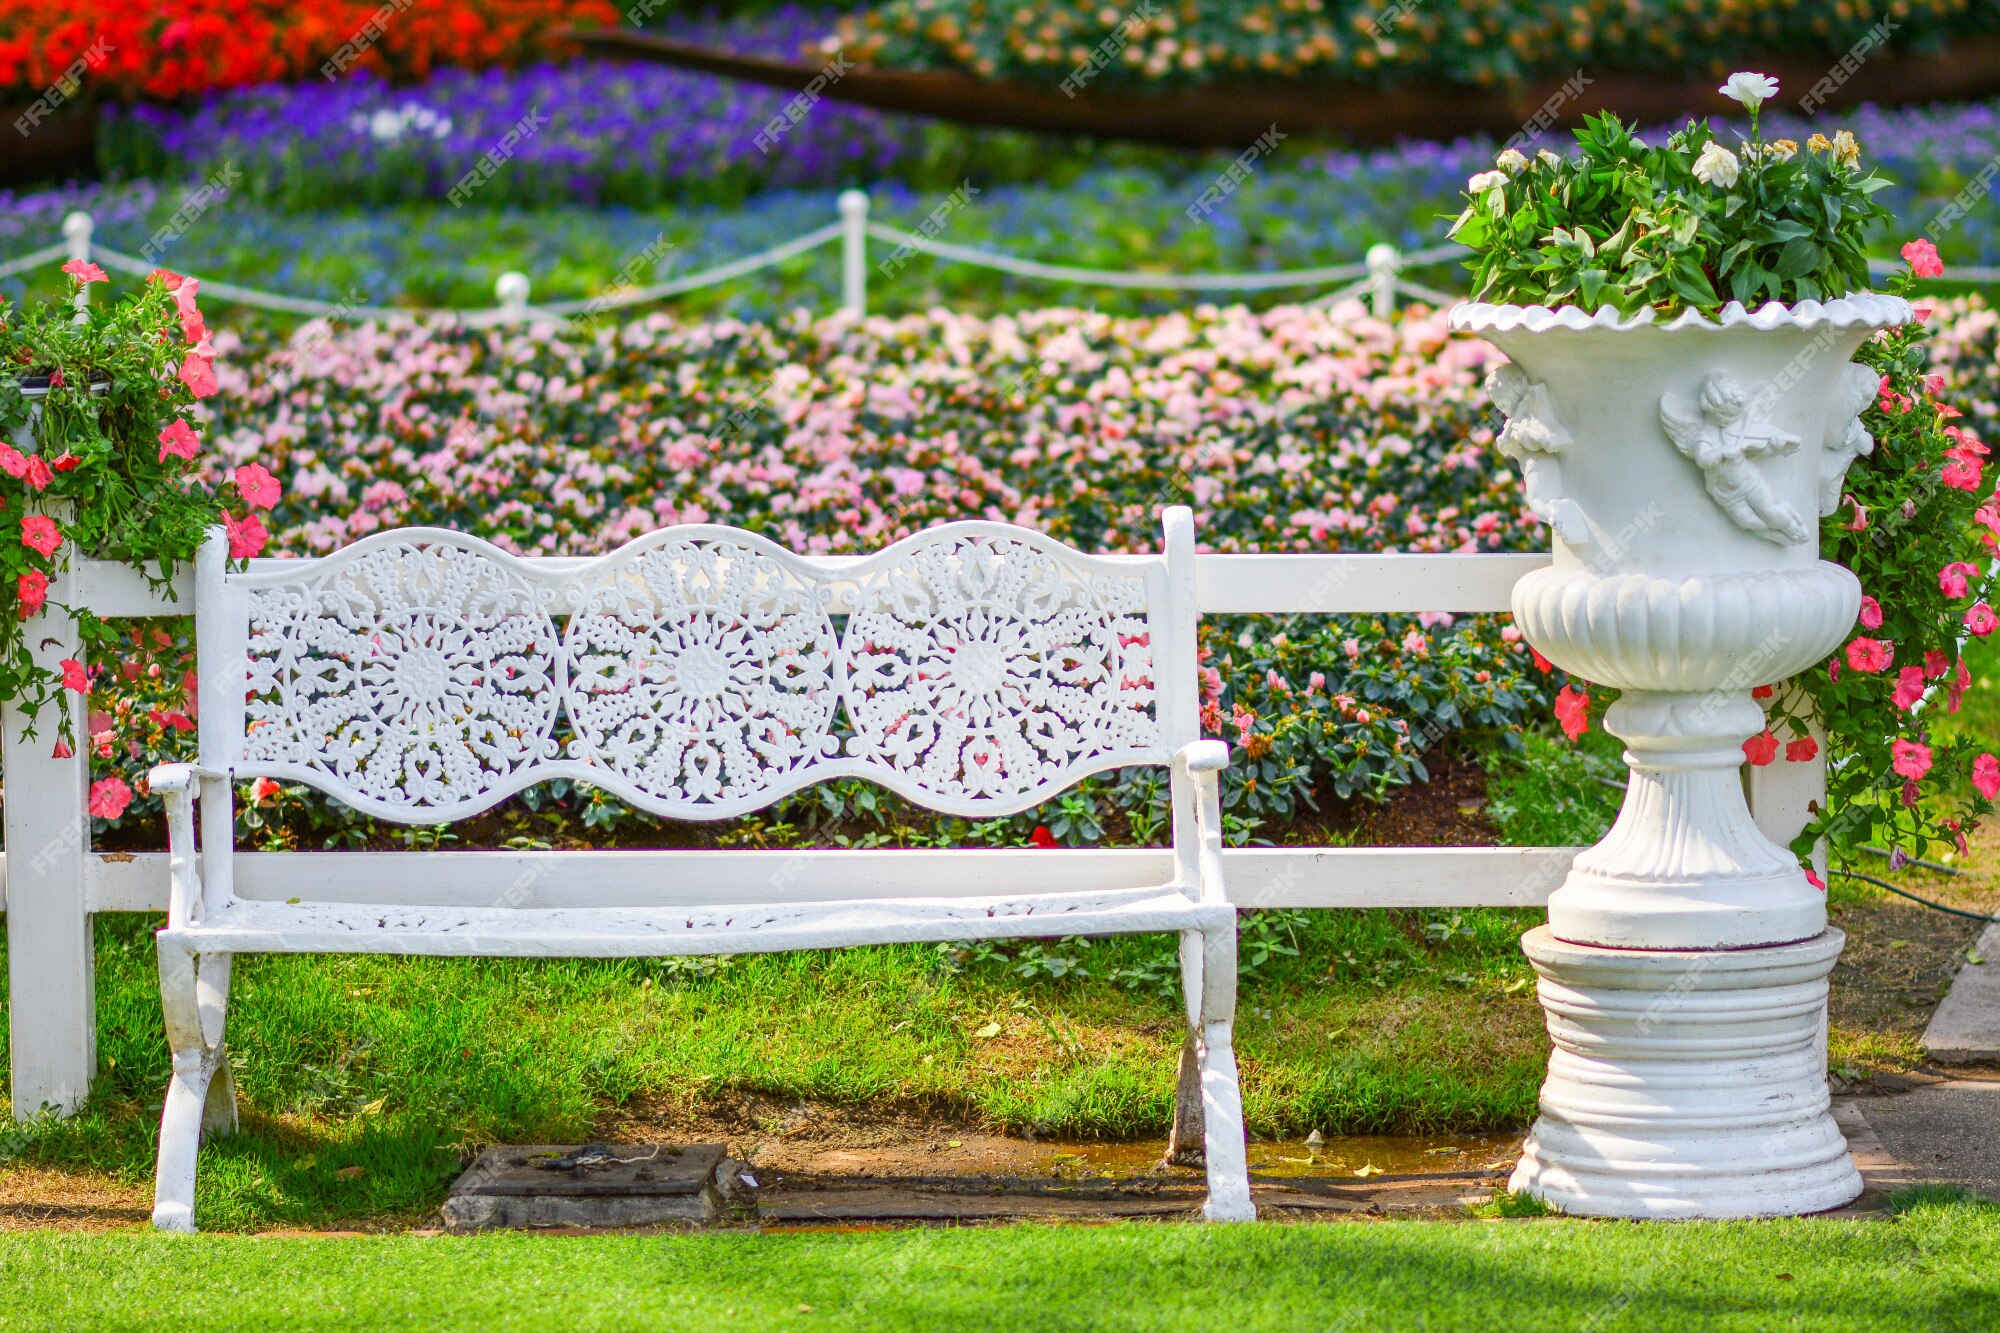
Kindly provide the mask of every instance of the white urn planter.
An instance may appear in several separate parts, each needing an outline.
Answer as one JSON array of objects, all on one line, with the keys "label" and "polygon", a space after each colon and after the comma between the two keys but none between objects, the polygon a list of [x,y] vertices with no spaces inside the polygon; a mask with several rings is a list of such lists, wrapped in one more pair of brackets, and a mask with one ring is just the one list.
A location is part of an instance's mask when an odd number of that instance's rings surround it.
[{"label": "white urn planter", "polygon": [[1752,691],[1817,665],[1851,633],[1861,593],[1852,573],[1818,557],[1819,518],[1837,508],[1847,467],[1873,445],[1859,421],[1879,378],[1850,359],[1868,335],[1910,319],[1906,301],[1864,293],[1843,299],[1673,318],[1467,303],[1452,310],[1451,327],[1480,334],[1510,357],[1487,382],[1507,421],[1497,444],[1523,466],[1529,503],[1551,526],[1554,564],[1517,585],[1512,609],[1526,640],[1564,670],[1622,691],[1604,724],[1628,745],[1629,791],[1613,830],[1580,857],[1549,903],[1549,924],[1526,937],[1555,1048],[1538,1118],[1512,1185],[1577,1213],[1639,1217],[1754,1216],[1815,1211],[1850,1201],[1862,1186],[1828,1110],[1824,1044],[1826,980],[1844,939],[1827,928],[1823,892],[1752,821],[1741,783],[1742,743],[1765,727]]}]

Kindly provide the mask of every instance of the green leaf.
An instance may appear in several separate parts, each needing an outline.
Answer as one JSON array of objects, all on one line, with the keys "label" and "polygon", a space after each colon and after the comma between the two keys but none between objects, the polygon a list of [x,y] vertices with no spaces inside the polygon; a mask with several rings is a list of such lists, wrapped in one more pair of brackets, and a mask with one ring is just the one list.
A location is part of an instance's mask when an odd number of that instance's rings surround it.
[{"label": "green leaf", "polygon": [[1820,246],[1808,237],[1802,237],[1786,242],[1771,270],[1780,279],[1792,279],[1801,277],[1818,267],[1822,260],[1823,252]]}]

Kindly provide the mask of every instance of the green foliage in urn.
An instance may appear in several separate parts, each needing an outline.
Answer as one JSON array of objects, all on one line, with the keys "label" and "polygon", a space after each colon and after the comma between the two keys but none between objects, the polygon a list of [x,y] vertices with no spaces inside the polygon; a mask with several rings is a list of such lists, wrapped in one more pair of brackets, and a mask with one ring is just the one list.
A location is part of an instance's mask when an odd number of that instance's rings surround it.
[{"label": "green foliage in urn", "polygon": [[1473,300],[1518,305],[1608,307],[1629,316],[1649,307],[1665,315],[1692,311],[1711,316],[1732,300],[1753,308],[1770,301],[1827,300],[1869,288],[1865,238],[1888,214],[1870,198],[1891,181],[1860,166],[1860,146],[1850,133],[1814,134],[1803,147],[1788,138],[1765,142],[1757,127],[1759,105],[1778,90],[1774,79],[1738,73],[1721,89],[1751,111],[1751,133],[1732,148],[1718,139],[1706,120],[1690,122],[1661,145],[1648,145],[1610,112],[1591,117],[1575,133],[1578,152],[1569,158],[1545,149],[1530,157],[1511,147],[1500,153],[1495,168],[1473,176],[1451,235],[1472,249]]},{"label": "green foliage in urn", "polygon": [[[31,720],[63,688],[88,695],[93,675],[75,658],[39,665],[31,651],[47,616],[64,610],[74,618],[85,642],[109,647],[113,632],[86,609],[55,604],[52,583],[74,555],[123,560],[162,580],[193,555],[208,530],[219,522],[229,530],[232,553],[243,558],[262,548],[265,530],[253,511],[275,502],[278,485],[262,467],[243,468],[217,485],[197,477],[201,440],[191,407],[216,391],[212,349],[196,300],[197,282],[157,270],[136,291],[111,305],[57,301],[0,310],[0,354],[10,371],[0,379],[0,578],[0,699],[16,701]],[[109,277],[95,264],[75,260],[64,266],[79,294]],[[67,708],[61,712],[59,751],[73,744]]]}]

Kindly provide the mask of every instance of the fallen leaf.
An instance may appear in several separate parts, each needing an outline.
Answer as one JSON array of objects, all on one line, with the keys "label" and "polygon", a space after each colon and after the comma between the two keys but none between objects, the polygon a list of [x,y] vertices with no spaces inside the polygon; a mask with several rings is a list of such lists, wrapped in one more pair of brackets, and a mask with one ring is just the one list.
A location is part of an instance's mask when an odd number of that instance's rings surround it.
[{"label": "fallen leaf", "polygon": [[1357,1177],[1369,1177],[1383,1174],[1382,1169],[1370,1164],[1357,1168],[1353,1174]]},{"label": "fallen leaf", "polygon": [[964,1146],[962,1140],[948,1140],[945,1146],[948,1148],[959,1148]]},{"label": "fallen leaf", "polygon": [[1900,949],[1908,947],[1908,940],[1892,939],[1889,943],[1890,949]]},{"label": "fallen leaf", "polygon": [[797,1312],[802,1313],[809,1313],[813,1312],[814,1308],[811,1304],[805,1303],[800,1303],[797,1307]]},{"label": "fallen leaf", "polygon": [[1983,956],[1979,954],[1977,950],[1968,951],[1966,962],[1970,965],[1982,965],[1984,961]]},{"label": "fallen leaf", "polygon": [[999,1035],[1001,1031],[1001,1025],[997,1022],[989,1022],[974,1032],[974,1036],[979,1039],[990,1039]]},{"label": "fallen leaf", "polygon": [[355,1180],[365,1174],[365,1167],[358,1165],[351,1165],[340,1169],[335,1172],[336,1177],[343,1180]]}]

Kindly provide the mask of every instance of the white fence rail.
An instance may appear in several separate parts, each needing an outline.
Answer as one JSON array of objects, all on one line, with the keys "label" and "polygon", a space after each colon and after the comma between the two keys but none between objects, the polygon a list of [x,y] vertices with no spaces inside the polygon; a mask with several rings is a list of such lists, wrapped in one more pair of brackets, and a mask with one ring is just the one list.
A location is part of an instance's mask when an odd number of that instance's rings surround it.
[{"label": "white fence rail", "polygon": [[[88,781],[88,750],[68,758],[52,757],[49,720],[33,742],[20,736],[20,717],[10,707],[4,721],[6,778],[4,890],[9,946],[13,1110],[22,1119],[46,1106],[73,1112],[86,1098],[96,1065],[90,917],[96,912],[165,910],[167,883],[165,852],[109,853],[92,850],[84,795]],[[1234,848],[1226,851],[1231,897],[1242,907],[1366,908],[1537,907],[1560,884],[1576,848],[1401,848]],[[1516,580],[1549,562],[1545,555],[1202,555],[1197,560],[1197,602],[1200,612],[1292,614],[1437,611],[1504,612]],[[358,902],[408,901],[408,885],[445,905],[462,884],[493,882],[467,858],[509,858],[531,871],[535,852],[245,853],[236,858],[238,892],[247,897],[285,900],[334,855],[353,868],[340,891]],[[177,580],[171,600],[123,565],[76,559],[50,590],[51,598],[88,606],[107,619],[191,613],[191,581]],[[1807,820],[1806,802],[1824,787],[1819,764],[1786,764],[1751,770],[1753,809],[1768,834],[1786,843]],[[1060,849],[1048,851],[1078,881],[1141,882],[1165,867],[1165,849]],[[801,877],[831,892],[845,877],[868,876],[871,857],[920,857],[936,861],[932,882],[949,886],[978,851],[826,853],[828,878]],[[606,852],[604,893],[647,870],[647,852]],[[43,644],[44,654],[83,656],[73,638]],[[834,568],[848,560],[831,556],[819,562]]]},{"label": "white fence rail", "polygon": [[[900,253],[932,256],[1042,282],[1158,292],[1239,293],[1345,284],[1313,301],[1316,305],[1365,294],[1378,316],[1392,313],[1398,295],[1445,305],[1459,297],[1403,278],[1404,270],[1439,263],[1464,254],[1463,246],[1447,244],[1407,253],[1385,244],[1374,246],[1363,261],[1304,269],[1254,273],[1190,275],[1098,269],[1048,263],[955,244],[870,221],[867,194],[852,189],[838,196],[838,220],[776,245],[692,274],[594,296],[533,304],[530,276],[511,271],[496,278],[496,305],[490,308],[396,307],[340,302],[268,291],[199,273],[203,295],[276,313],[364,321],[448,315],[478,327],[540,319],[559,321],[596,317],[733,281],[829,245],[840,245],[841,312],[860,317],[867,309],[870,239],[898,247]],[[141,278],[160,265],[95,243],[93,217],[77,211],[64,218],[63,241],[0,264],[0,279],[77,257]]]}]

